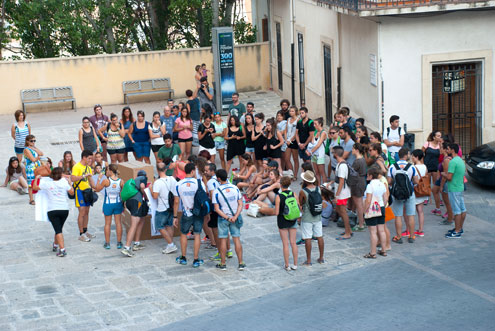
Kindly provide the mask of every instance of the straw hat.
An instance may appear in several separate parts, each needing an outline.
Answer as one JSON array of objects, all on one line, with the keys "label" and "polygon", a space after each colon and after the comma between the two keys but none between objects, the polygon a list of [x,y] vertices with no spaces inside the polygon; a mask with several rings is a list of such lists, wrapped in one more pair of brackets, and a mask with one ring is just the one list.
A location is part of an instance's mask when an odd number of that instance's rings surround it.
[{"label": "straw hat", "polygon": [[315,176],[313,172],[308,170],[301,174],[301,178],[306,182],[310,183],[314,183],[316,180]]}]

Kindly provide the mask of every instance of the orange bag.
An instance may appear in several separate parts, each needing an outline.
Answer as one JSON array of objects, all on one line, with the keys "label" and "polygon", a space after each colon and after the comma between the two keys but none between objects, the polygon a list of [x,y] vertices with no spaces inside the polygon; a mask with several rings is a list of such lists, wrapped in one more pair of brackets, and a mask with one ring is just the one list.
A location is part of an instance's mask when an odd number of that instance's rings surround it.
[{"label": "orange bag", "polygon": [[394,220],[395,218],[395,216],[393,212],[391,207],[390,206],[385,208],[385,222],[387,222],[391,220]]}]

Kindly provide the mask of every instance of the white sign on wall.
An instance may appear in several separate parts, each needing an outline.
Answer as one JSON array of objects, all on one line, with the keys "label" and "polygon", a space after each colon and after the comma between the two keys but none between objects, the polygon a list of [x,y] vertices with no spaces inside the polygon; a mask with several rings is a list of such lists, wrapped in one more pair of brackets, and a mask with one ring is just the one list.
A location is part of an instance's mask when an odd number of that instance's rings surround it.
[{"label": "white sign on wall", "polygon": [[377,66],[376,55],[372,54],[369,55],[370,65],[370,84],[376,87],[377,85]]}]

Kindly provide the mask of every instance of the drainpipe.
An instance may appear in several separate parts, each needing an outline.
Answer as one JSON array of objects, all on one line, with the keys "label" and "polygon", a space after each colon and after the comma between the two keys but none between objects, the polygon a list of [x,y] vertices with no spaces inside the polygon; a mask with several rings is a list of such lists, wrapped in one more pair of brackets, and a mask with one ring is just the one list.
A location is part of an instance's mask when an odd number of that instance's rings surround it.
[{"label": "drainpipe", "polygon": [[272,31],[271,26],[273,21],[272,19],[271,10],[271,6],[272,0],[268,0],[267,2],[268,20],[268,26],[269,48],[269,65],[270,83],[270,87],[273,91],[273,75],[272,71],[273,65],[272,42]]},{"label": "drainpipe", "polygon": [[294,0],[290,0],[290,15],[291,35],[290,33],[291,39],[291,87],[292,101],[292,105],[295,105],[295,70],[294,66],[295,62],[294,57],[294,23],[295,25],[294,18]]}]

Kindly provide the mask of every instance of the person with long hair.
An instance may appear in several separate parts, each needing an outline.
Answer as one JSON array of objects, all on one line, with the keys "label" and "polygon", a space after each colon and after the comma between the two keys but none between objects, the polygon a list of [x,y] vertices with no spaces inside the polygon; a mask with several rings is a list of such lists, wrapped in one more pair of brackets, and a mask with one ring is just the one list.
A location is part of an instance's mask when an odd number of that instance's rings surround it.
[{"label": "person with long hair", "polygon": [[[287,146],[287,148],[284,153],[285,163],[286,169],[292,171],[294,176],[293,179],[297,178],[299,166],[298,145],[296,141],[296,133],[298,118],[298,109],[296,106],[292,106],[288,109],[287,116],[288,116],[287,120],[286,129],[284,134]],[[292,155],[293,165],[290,160]]]},{"label": "person with long hair", "polygon": [[264,117],[264,113],[256,113],[254,117],[255,119],[255,124],[252,133],[252,140],[254,144],[255,151],[254,153],[257,166],[258,170],[262,170],[262,164],[263,160],[266,156],[266,139],[265,128],[263,125]]},{"label": "person with long hair", "polygon": [[328,145],[325,150],[329,150],[325,152],[330,156],[330,161],[328,165],[328,176],[326,177],[330,178],[333,170],[334,171],[335,171],[337,164],[337,162],[332,152],[333,147],[338,146],[340,146],[340,136],[338,135],[340,127],[336,126],[331,126],[329,129],[328,134],[328,138],[326,144]]},{"label": "person with long hair", "polygon": [[[423,203],[429,199],[429,197],[423,197],[416,197],[416,212],[418,216],[419,229],[413,234],[420,237],[424,237],[424,208]],[[412,152],[411,157],[415,168],[418,173],[420,178],[425,177],[428,173],[427,168],[423,162],[424,154],[421,149],[417,149]]]},{"label": "person with long hair", "polygon": [[6,176],[4,184],[2,186],[18,192],[20,194],[24,194],[28,193],[28,186],[26,172],[24,168],[20,163],[18,157],[12,157],[9,159],[9,163],[6,169]]},{"label": "person with long hair", "polygon": [[281,161],[282,152],[281,148],[284,143],[284,139],[282,134],[277,128],[274,117],[267,119],[265,128],[266,142],[266,147],[267,156],[280,165],[278,169],[280,173],[282,172]]},{"label": "person with long hair", "polygon": [[275,199],[279,192],[281,187],[280,180],[280,174],[277,168],[273,170],[270,170],[269,175],[269,182],[260,186],[256,191],[257,195],[256,200],[252,203],[258,203],[261,207],[265,206],[264,202],[267,197],[271,203],[275,203]]},{"label": "person with long hair", "polygon": [[122,110],[122,112],[120,122],[124,127],[125,134],[124,141],[125,145],[124,162],[125,162],[129,161],[128,157],[128,153],[131,152],[133,153],[135,158],[136,158],[132,142],[128,134],[131,126],[135,122],[131,108],[127,106],[125,106]]},{"label": "person with long hair", "polygon": [[153,114],[153,120],[150,124],[148,129],[151,142],[151,148],[155,158],[157,166],[159,162],[158,152],[163,145],[164,147],[164,142],[163,137],[167,132],[165,123],[162,123],[160,117],[160,112],[156,111]]},{"label": "person with long hair", "polygon": [[326,182],[327,182],[327,178],[325,170],[325,143],[327,139],[327,133],[324,129],[323,124],[324,122],[322,117],[315,119],[314,124],[315,130],[312,136],[312,140],[310,144],[308,144],[308,148],[306,151],[307,154],[311,156],[311,161],[313,165],[313,169],[315,170],[316,182],[317,186]]},{"label": "person with long hair", "polygon": [[215,127],[212,123],[212,117],[210,113],[205,112],[202,116],[204,122],[200,124],[198,128],[199,152],[200,153],[204,151],[208,153],[208,157],[207,160],[214,163],[215,161],[216,153],[215,144],[213,136],[216,132]]},{"label": "person with long hair", "polygon": [[228,130],[227,136],[224,138],[228,141],[227,152],[227,166],[225,170],[229,172],[233,161],[233,157],[243,155],[245,150],[245,145],[244,140],[246,136],[244,128],[241,125],[239,119],[236,115],[231,115],[229,119]]},{"label": "person with long hair", "polygon": [[254,117],[252,113],[246,113],[244,118],[245,122],[246,142],[246,147],[244,152],[251,156],[249,157],[254,157],[255,148],[254,147],[254,143],[252,140],[252,133],[254,129]]},{"label": "person with long hair", "polygon": [[[290,169],[286,166],[286,161],[285,152],[288,146],[287,145],[286,141],[287,141],[286,137],[287,121],[284,116],[284,114],[281,110],[277,112],[276,117],[276,123],[277,131],[281,133],[283,143],[281,147],[281,168],[282,170],[286,170]],[[288,113],[287,109],[285,113]]]},{"label": "person with long hair", "polygon": [[104,160],[107,160],[107,146],[104,133],[100,133],[100,129],[104,126],[106,126],[109,121],[109,120],[108,116],[104,115],[102,110],[102,106],[100,104],[96,104],[94,107],[94,115],[90,117],[89,118],[90,121],[99,139],[100,145],[102,149],[101,151],[103,156]]},{"label": "person with long hair", "polygon": [[363,126],[360,126],[356,128],[356,132],[355,134],[357,142],[361,143],[360,139],[362,138],[360,137],[368,137],[368,132],[367,128]]},{"label": "person with long hair", "polygon": [[221,165],[224,170],[226,168],[225,155],[225,149],[226,145],[225,141],[225,137],[227,134],[227,124],[222,120],[220,112],[213,112],[214,120],[213,124],[215,129],[215,133],[213,133],[214,140],[215,144],[215,148],[220,159]]},{"label": "person with long hair", "polygon": [[63,159],[59,161],[58,166],[62,168],[64,177],[65,176],[70,176],[72,172],[73,167],[76,163],[73,158],[72,152],[70,151],[65,151],[63,155]]},{"label": "person with long hair", "polygon": [[150,164],[150,155],[151,149],[149,131],[149,122],[145,121],[145,115],[144,111],[140,110],[137,113],[137,119],[130,128],[128,132],[128,135],[131,140],[133,144],[136,160]]},{"label": "person with long hair", "polygon": [[240,189],[254,185],[251,183],[256,173],[257,169],[252,158],[249,153],[244,153],[239,157],[240,163],[240,170],[238,173],[234,173],[233,181]]},{"label": "person with long hair", "polygon": [[[440,159],[442,143],[442,134],[439,130],[435,130],[429,134],[425,143],[422,148],[424,155],[424,163],[426,166],[428,171],[428,175],[434,185],[440,178],[440,173],[438,170],[438,168],[441,163]],[[441,201],[439,191],[434,189],[432,193],[434,198],[435,204],[435,208],[430,212],[434,215],[442,216],[440,209]]]},{"label": "person with long hair", "polygon": [[104,230],[105,242],[103,246],[106,249],[110,249],[110,236],[111,232],[112,216],[114,217],[116,230],[117,244],[117,249],[122,249],[123,246],[122,241],[122,229],[121,216],[124,210],[123,203],[121,199],[120,194],[124,184],[123,180],[119,178],[117,164],[110,164],[107,169],[105,174],[107,178],[103,179],[103,173],[99,174],[95,191],[99,192],[104,189],[103,214],[104,214],[105,222]]},{"label": "person with long hair", "polygon": [[382,147],[380,143],[373,143],[369,148],[369,153],[370,157],[373,161],[372,165],[376,165],[380,170],[382,174],[382,175],[386,175],[388,170],[383,157]]},{"label": "person with long hair", "polygon": [[16,123],[13,124],[11,128],[11,135],[14,142],[14,150],[17,157],[20,163],[22,161],[25,145],[25,140],[27,136],[31,134],[31,128],[30,124],[26,120],[26,113],[21,110],[17,110],[14,115]]},{"label": "person with long hair", "polygon": [[86,116],[82,118],[82,127],[79,131],[79,143],[81,151],[88,150],[93,153],[93,159],[94,161],[94,156],[96,152],[102,152],[103,150],[100,140],[97,135],[96,131],[91,124],[90,119]]},{"label": "person with long hair", "polygon": [[111,163],[120,163],[124,162],[124,155],[126,152],[126,148],[124,139],[125,135],[125,131],[124,126],[120,123],[117,114],[111,113],[109,122],[98,131],[104,136],[104,140],[107,144],[107,153],[110,155]]},{"label": "person with long hair", "polygon": [[359,143],[355,143],[352,148],[352,152],[355,157],[355,159],[351,167],[357,172],[358,176],[357,182],[353,185],[350,185],[351,191],[351,197],[353,205],[358,218],[358,224],[352,228],[352,231],[359,232],[365,230],[364,223],[364,213],[363,198],[366,188],[367,169],[367,165],[363,155],[364,155],[364,147]]},{"label": "person with long hair", "polygon": [[34,169],[41,165],[41,156],[43,156],[43,152],[36,147],[36,139],[34,135],[27,135],[25,142],[24,156],[26,160],[26,177],[29,189],[28,188],[29,196],[29,203],[34,206],[35,202],[33,198],[33,194],[32,183],[35,178]]},{"label": "person with long hair", "polygon": [[[52,246],[52,251],[56,252],[56,256],[60,257],[64,257],[67,255],[62,230],[69,213],[68,198],[68,194],[74,194],[74,190],[69,183],[63,176],[63,171],[61,167],[57,167],[52,170],[50,178],[46,177],[41,180],[42,176],[37,176],[33,188],[36,190],[43,190],[47,192],[48,196],[47,216],[55,232],[54,240]],[[38,183],[38,179],[40,179],[39,185]]]},{"label": "person with long hair", "polygon": [[385,163],[385,166],[388,166],[388,149],[386,144],[384,142],[383,144],[382,138],[379,132],[371,132],[369,137],[371,145],[372,144],[378,143],[381,145],[382,149],[382,156]]},{"label": "person with long hair", "polygon": [[176,119],[174,127],[174,132],[178,132],[179,147],[183,152],[182,154],[183,160],[187,160],[187,159],[191,153],[193,137],[192,138],[193,123],[190,117],[189,110],[186,108],[180,112],[180,117]]}]

